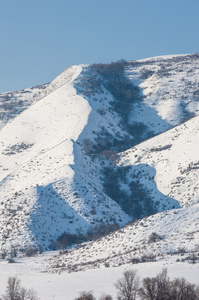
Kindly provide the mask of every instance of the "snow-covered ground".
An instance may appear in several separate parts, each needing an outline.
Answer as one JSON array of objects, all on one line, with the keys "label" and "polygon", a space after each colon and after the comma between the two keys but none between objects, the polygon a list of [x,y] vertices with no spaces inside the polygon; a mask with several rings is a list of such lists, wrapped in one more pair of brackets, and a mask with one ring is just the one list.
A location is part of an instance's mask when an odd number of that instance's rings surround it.
[{"label": "snow-covered ground", "polygon": [[[183,277],[192,283],[198,284],[199,270],[199,264],[192,264],[185,262],[175,263],[178,256],[174,256],[169,260],[165,259],[157,262],[136,264],[129,264],[118,267],[102,268],[101,269],[89,270],[83,272],[65,273],[67,272],[52,274],[41,272],[45,263],[46,255],[40,257],[17,259],[15,264],[10,264],[6,261],[1,261],[1,267],[0,274],[1,278],[0,295],[4,294],[7,282],[8,276],[17,276],[20,280],[22,286],[28,289],[32,288],[36,291],[40,300],[49,300],[53,299],[60,300],[73,300],[78,296],[81,291],[93,291],[98,300],[102,293],[114,296],[113,299],[116,299],[116,295],[117,293],[114,285],[117,280],[122,277],[122,273],[126,270],[132,269],[137,270],[140,278],[140,281],[147,276],[151,277],[156,275],[161,272],[163,268],[167,267],[169,277],[172,279],[176,277]],[[48,253],[48,256],[53,253]]]}]

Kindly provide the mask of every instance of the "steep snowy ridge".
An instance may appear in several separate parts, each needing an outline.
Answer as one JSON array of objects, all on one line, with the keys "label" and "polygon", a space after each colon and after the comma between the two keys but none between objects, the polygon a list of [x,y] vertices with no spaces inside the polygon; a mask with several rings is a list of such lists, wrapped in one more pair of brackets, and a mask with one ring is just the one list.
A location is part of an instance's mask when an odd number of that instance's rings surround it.
[{"label": "steep snowy ridge", "polygon": [[[60,220],[64,223],[64,214],[67,218],[68,210],[66,206],[61,212],[62,200],[60,198],[60,204],[56,210],[56,196],[49,204],[49,198],[51,201],[51,194],[55,194],[54,188],[50,186],[53,182],[65,179],[70,181],[73,175],[73,172],[69,165],[73,163],[73,148],[71,139],[76,139],[87,121],[89,111],[89,107],[85,101],[80,97],[75,97],[75,90],[69,85],[63,85],[53,93],[43,99],[32,106],[16,119],[1,130],[1,151],[2,155],[1,166],[2,185],[1,192],[2,206],[1,215],[2,243],[5,244],[7,238],[16,239],[19,243],[19,237],[22,237],[20,243],[22,247],[24,241],[31,240],[31,233],[34,240],[37,240],[37,232],[42,239],[49,229],[49,235],[54,234],[52,226],[60,222],[54,219],[53,224],[53,216],[59,215]],[[57,237],[62,230],[56,226],[57,233]],[[48,235],[45,242],[50,243]],[[39,196],[44,197],[42,202]],[[38,215],[41,215],[38,221]],[[52,210],[51,214],[48,210]]]},{"label": "steep snowy ridge", "polygon": [[[87,101],[81,96],[77,95],[70,80],[78,75],[82,69],[79,65],[64,71],[67,72],[56,79],[57,85],[53,91],[30,107],[1,130],[0,134],[1,138],[0,152],[2,157],[1,162],[1,244],[3,248],[16,243],[22,249],[32,242],[48,247],[64,232],[76,233],[76,229],[87,230],[93,218],[100,222],[108,218],[114,218],[116,222],[124,223],[130,219],[114,201],[110,199],[102,192],[98,191],[95,180],[88,177],[88,181],[74,172],[75,165],[74,148],[77,157],[83,150],[75,143],[87,123],[89,114],[91,109]],[[89,213],[94,207],[98,208],[97,212]],[[94,194],[91,182],[94,181],[95,192]],[[106,208],[107,213],[103,214]],[[66,84],[62,81],[66,79]],[[80,163],[80,173],[82,172]]]}]

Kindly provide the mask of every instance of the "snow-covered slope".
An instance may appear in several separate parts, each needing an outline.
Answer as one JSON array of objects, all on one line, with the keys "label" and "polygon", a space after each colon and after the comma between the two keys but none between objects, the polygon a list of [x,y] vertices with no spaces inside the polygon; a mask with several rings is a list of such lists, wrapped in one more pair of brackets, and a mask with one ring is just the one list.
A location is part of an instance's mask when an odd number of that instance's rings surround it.
[{"label": "snow-covered slope", "polygon": [[[132,119],[140,121],[149,122],[153,121],[152,114],[156,111],[160,119],[166,120],[171,125],[176,125],[198,114],[199,110],[199,83],[198,79],[199,69],[199,54],[191,54],[193,55],[170,56],[164,56],[141,60],[130,63],[126,71],[128,77],[141,87],[144,98],[144,103],[135,105],[132,115]],[[161,124],[158,124],[158,119],[154,130],[159,130]]]},{"label": "snow-covered slope", "polygon": [[186,122],[168,131],[146,141],[118,155],[117,163],[120,168],[130,167],[128,172],[129,182],[136,182],[137,187],[141,183],[144,190],[148,190],[148,197],[155,202],[157,206],[157,210],[161,210],[165,209],[169,206],[168,202],[172,203],[178,202],[182,208],[178,209],[168,210],[134,222],[129,226],[81,248],[60,256],[54,258],[49,261],[49,270],[53,270],[56,272],[61,270],[74,271],[80,271],[91,268],[98,268],[118,266],[125,264],[159,260],[170,255],[179,255],[181,252],[184,257],[179,259],[191,261],[193,257],[198,261],[199,227],[199,159],[198,147],[199,135],[199,115]]},{"label": "snow-covered slope", "polygon": [[81,271],[89,269],[115,267],[127,264],[131,265],[149,261],[150,262],[172,259],[169,257],[175,255],[178,261],[186,261],[191,262],[191,256],[195,255],[195,262],[199,262],[198,252],[199,234],[199,222],[198,218],[199,210],[199,206],[197,205],[192,207],[162,212],[135,222],[118,231],[78,249],[74,249],[66,254],[56,256],[48,261],[47,271],[52,272],[59,272],[63,271],[72,272]]},{"label": "snow-covered slope", "polygon": [[149,175],[148,169],[153,169],[153,177],[158,190],[163,194],[179,202],[180,206],[185,207],[199,203],[199,153],[198,149],[199,135],[199,115],[186,122],[164,133],[146,141],[131,149],[126,151],[120,155],[119,165],[123,167],[128,165],[133,166],[138,170],[142,170],[142,175],[140,179],[150,190],[151,184],[147,179],[148,173]]},{"label": "snow-covered slope", "polygon": [[7,92],[0,94],[0,128],[2,128],[8,121],[12,119],[18,115],[26,109],[33,103],[39,99],[41,94],[43,91],[48,85],[49,84],[44,84],[38,86],[22,90],[21,91]]},{"label": "snow-covered slope", "polygon": [[[198,199],[197,184],[198,180],[197,139],[197,117],[169,131],[165,131],[198,114],[198,100],[199,88],[197,80],[199,73],[199,55],[189,55],[185,56],[157,58],[128,63],[120,62],[107,65],[75,66],[68,68],[42,90],[34,103],[28,100],[27,108],[0,130],[0,197],[0,242],[3,250],[16,245],[22,251],[30,244],[43,245],[46,249],[55,245],[58,237],[64,233],[77,234],[86,232],[91,226],[116,223],[123,226],[133,218],[146,216],[169,209],[176,209],[197,203]],[[162,134],[133,148],[137,144],[162,132]],[[117,153],[123,151],[117,164]],[[146,152],[145,146],[151,151]]]},{"label": "snow-covered slope", "polygon": [[[0,220],[1,232],[0,238],[2,246],[8,247],[12,244],[17,244],[23,249],[28,243],[35,242],[46,247],[60,235],[64,232],[76,233],[78,229],[84,231],[89,228],[90,222],[100,222],[112,219],[119,223],[124,224],[129,218],[113,200],[107,198],[103,191],[98,190],[98,184],[92,175],[82,178],[81,164],[76,167],[75,164],[82,151],[76,141],[87,123],[89,114],[91,109],[88,103],[83,97],[78,95],[73,87],[72,80],[78,76],[81,71],[81,66],[74,66],[65,71],[64,82],[62,73],[56,89],[30,107],[0,131],[1,173],[1,216]],[[86,157],[88,169],[83,172],[92,172],[90,159]],[[80,168],[79,172],[74,172],[74,168]]]}]

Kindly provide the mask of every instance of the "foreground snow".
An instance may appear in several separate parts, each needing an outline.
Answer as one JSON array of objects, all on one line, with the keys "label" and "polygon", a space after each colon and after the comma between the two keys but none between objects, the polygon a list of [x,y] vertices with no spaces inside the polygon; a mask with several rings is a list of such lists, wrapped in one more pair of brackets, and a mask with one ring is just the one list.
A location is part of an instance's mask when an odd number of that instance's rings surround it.
[{"label": "foreground snow", "polygon": [[[73,300],[78,296],[80,291],[94,291],[95,296],[99,298],[102,293],[111,294],[115,300],[116,298],[116,290],[113,284],[121,277],[124,270],[131,269],[136,269],[141,279],[148,276],[151,277],[156,275],[161,271],[163,267],[167,267],[169,276],[172,279],[176,277],[184,277],[189,281],[198,285],[199,271],[199,264],[176,263],[177,256],[174,256],[168,260],[162,260],[157,262],[137,264],[135,265],[129,264],[113,268],[114,267],[93,270],[89,270],[82,272],[54,274],[44,273],[41,272],[45,263],[46,254],[39,257],[18,259],[17,259],[15,264],[9,264],[5,261],[0,261],[0,275],[1,279],[0,294],[1,296],[5,291],[8,276],[17,276],[21,281],[22,286],[36,290],[40,300],[49,300],[53,299],[60,300]],[[52,255],[48,252],[47,256]]]}]

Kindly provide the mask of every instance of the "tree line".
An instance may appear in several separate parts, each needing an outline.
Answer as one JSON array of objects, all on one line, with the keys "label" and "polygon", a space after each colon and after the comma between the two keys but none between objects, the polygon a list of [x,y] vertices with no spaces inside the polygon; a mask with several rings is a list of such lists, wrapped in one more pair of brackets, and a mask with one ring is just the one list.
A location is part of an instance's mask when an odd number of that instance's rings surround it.
[{"label": "tree line", "polygon": [[[117,291],[117,299],[120,300],[183,300],[199,300],[199,287],[189,282],[184,278],[176,278],[172,280],[169,278],[168,273],[166,268],[164,268],[161,273],[160,273],[154,277],[145,277],[141,283],[136,270],[128,270],[123,273],[123,277],[115,283],[115,287]],[[93,292],[89,291],[89,292],[84,291],[74,300],[97,300],[94,296]],[[113,300],[112,296],[107,294],[103,294],[98,300]]]}]

